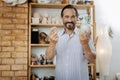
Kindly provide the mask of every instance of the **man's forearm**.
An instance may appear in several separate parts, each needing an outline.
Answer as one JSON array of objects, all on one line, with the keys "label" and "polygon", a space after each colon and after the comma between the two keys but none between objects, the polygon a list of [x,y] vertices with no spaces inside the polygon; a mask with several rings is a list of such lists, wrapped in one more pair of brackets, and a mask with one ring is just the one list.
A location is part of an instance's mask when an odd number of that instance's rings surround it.
[{"label": "man's forearm", "polygon": [[53,58],[55,54],[55,44],[50,44],[46,51],[46,58],[49,60],[53,59]]},{"label": "man's forearm", "polygon": [[97,56],[93,53],[92,52],[88,44],[85,44],[83,47],[83,48],[85,52],[85,57],[86,57],[88,61],[93,62],[95,61],[96,57]]}]

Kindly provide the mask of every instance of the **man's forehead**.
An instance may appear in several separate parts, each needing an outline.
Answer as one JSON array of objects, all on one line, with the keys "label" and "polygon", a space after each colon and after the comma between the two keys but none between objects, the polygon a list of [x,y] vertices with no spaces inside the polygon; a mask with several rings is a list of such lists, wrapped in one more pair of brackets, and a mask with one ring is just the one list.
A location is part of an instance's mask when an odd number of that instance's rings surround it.
[{"label": "man's forehead", "polygon": [[75,10],[73,9],[66,9],[62,12],[66,14],[69,13],[67,14],[71,13],[76,14]]}]

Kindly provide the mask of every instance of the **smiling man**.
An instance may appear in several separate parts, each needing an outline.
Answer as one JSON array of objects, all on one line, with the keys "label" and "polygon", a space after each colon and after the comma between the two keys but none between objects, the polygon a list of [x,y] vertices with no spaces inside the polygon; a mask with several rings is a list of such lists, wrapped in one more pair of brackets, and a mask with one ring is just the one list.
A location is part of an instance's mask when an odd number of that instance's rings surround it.
[{"label": "smiling man", "polygon": [[90,33],[83,34],[81,35],[78,28],[77,29],[76,24],[75,26],[78,17],[78,13],[76,8],[74,6],[70,5],[66,5],[62,10],[61,13],[61,17],[63,21],[64,27],[62,31],[57,32],[55,27],[50,30],[50,44],[46,51],[46,58],[49,59],[53,59],[56,54],[56,76],[56,80],[89,80],[88,73],[88,61],[90,62],[94,62],[96,58],[95,51],[92,41],[90,37]]}]

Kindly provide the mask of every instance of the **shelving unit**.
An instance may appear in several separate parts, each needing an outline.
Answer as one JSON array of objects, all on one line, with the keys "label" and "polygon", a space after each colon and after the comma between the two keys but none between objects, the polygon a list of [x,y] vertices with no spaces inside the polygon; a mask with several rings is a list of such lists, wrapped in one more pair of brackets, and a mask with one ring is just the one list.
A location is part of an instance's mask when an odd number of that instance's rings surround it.
[{"label": "shelving unit", "polygon": [[[29,65],[32,67],[44,67],[42,68],[47,67],[55,67],[54,63],[53,65],[48,64],[50,65]],[[90,63],[92,64],[88,64],[88,66],[94,66],[94,64]]]},{"label": "shelving unit", "polygon": [[[29,63],[28,70],[29,68],[28,72],[29,76],[28,74],[28,79],[30,80],[31,72],[33,68],[55,68],[55,64],[51,65],[52,64],[46,65],[32,65],[31,62],[31,56],[32,52],[33,48],[32,50],[33,46],[34,48],[38,47],[37,48],[47,47],[50,45],[48,44],[38,44],[40,43],[36,44],[32,44],[31,41],[31,29],[34,28],[49,28],[55,26],[59,27],[59,28],[64,26],[61,24],[48,24],[36,23],[32,23],[32,15],[33,9],[38,8],[54,9],[61,9],[67,4],[47,4],[33,3],[29,3],[29,56],[28,61],[29,59]],[[92,16],[91,20],[93,21],[90,23],[93,27],[92,26],[93,32],[93,38],[95,42],[96,30],[96,29],[95,25],[96,27],[95,20],[95,7],[93,3],[93,2],[92,0],[91,4],[81,4],[75,5],[74,3],[74,6],[78,9],[83,9],[87,10],[87,14]],[[87,65],[93,69],[93,76],[94,80],[96,80],[96,65],[95,63],[91,63]],[[77,26],[80,26],[80,24],[77,24]]]}]

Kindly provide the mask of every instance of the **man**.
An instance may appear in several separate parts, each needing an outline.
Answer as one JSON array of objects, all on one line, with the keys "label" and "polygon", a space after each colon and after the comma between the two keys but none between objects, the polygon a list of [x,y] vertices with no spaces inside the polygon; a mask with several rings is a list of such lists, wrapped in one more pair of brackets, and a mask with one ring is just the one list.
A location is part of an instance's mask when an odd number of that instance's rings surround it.
[{"label": "man", "polygon": [[53,59],[56,54],[56,80],[88,80],[88,61],[90,62],[94,62],[96,58],[96,55],[93,53],[95,52],[93,47],[90,47],[91,41],[90,38],[90,34],[89,32],[83,35],[80,34],[79,30],[75,25],[78,17],[78,13],[75,7],[71,5],[67,5],[62,9],[61,13],[61,17],[63,21],[64,27],[65,28],[61,31],[58,32],[58,34],[55,28],[53,28],[50,32],[50,44],[46,51],[46,58],[49,59]]}]

